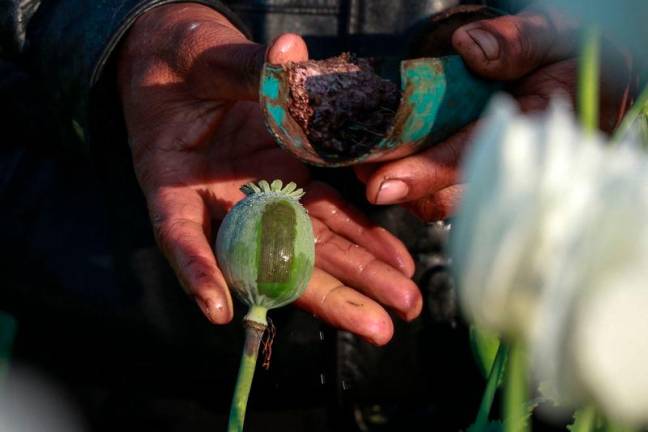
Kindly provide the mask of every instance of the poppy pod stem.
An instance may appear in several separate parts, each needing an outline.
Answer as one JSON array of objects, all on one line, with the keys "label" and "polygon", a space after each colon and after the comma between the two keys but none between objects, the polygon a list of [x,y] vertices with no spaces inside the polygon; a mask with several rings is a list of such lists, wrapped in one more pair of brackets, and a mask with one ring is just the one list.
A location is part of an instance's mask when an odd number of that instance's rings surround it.
[{"label": "poppy pod stem", "polygon": [[244,185],[241,190],[247,195],[229,211],[220,226],[216,242],[216,251],[219,265],[230,289],[241,301],[249,306],[248,314],[244,317],[245,342],[230,412],[228,432],[239,432],[243,430],[245,413],[256,365],[260,343],[268,324],[266,316],[268,310],[286,305],[297,299],[305,290],[314,268],[314,237],[310,217],[298,201],[305,193],[292,182],[285,185],[278,179],[270,183],[265,180]]},{"label": "poppy pod stem", "polygon": [[241,358],[238,376],[232,401],[229,418],[228,432],[238,432],[242,431],[244,422],[247,404],[257,361],[259,348],[264,333],[267,327],[266,317],[267,309],[259,306],[251,306],[248,313],[244,319],[245,335],[245,340],[243,352]]},{"label": "poppy pod stem", "polygon": [[504,385],[504,402],[503,406],[504,412],[503,416],[504,420],[503,428],[504,432],[530,432],[529,418],[531,414],[529,410],[530,407],[528,399],[527,364],[526,351],[523,345],[518,342],[510,348],[506,370]]},{"label": "poppy pod stem", "polygon": [[580,118],[582,126],[587,132],[592,133],[598,128],[599,107],[600,43],[599,30],[593,25],[585,29],[583,36],[583,44],[579,67],[578,87],[578,105]]}]

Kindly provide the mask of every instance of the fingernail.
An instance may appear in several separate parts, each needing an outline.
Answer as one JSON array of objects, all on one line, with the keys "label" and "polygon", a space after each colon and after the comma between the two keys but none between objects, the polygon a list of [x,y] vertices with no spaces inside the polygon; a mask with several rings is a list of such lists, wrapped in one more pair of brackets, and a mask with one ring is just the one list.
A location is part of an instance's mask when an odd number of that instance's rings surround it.
[{"label": "fingernail", "polygon": [[496,38],[490,33],[484,30],[480,29],[474,29],[470,30],[467,30],[468,35],[472,38],[475,43],[482,51],[484,56],[488,61],[492,61],[499,58],[500,52],[499,44]]},{"label": "fingernail", "polygon": [[209,305],[209,302],[205,299],[200,298],[198,297],[194,297],[194,299],[204,315],[211,321],[211,313]]},{"label": "fingernail", "polygon": [[375,200],[375,204],[389,204],[394,203],[407,196],[409,189],[408,185],[404,182],[400,180],[386,180],[381,184]]},{"label": "fingernail", "polygon": [[227,323],[231,319],[229,315],[229,311],[225,304],[224,304],[219,301],[214,302],[206,299],[201,299],[196,297],[195,299],[199,307],[203,313],[209,321],[215,324],[223,324]]},{"label": "fingernail", "polygon": [[278,64],[293,61],[302,61],[308,59],[308,50],[303,40],[297,35],[290,33],[285,33],[275,38],[269,46],[267,57],[269,62]]}]

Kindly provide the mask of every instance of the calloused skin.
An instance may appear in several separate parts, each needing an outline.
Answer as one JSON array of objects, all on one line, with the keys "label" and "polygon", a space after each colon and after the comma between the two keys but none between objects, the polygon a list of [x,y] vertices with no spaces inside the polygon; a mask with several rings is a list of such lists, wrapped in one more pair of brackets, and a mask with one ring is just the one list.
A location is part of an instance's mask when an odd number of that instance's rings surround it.
[{"label": "calloused skin", "polygon": [[[473,72],[486,78],[505,81],[509,92],[514,96],[523,112],[544,110],[552,95],[563,93],[574,100],[576,91],[577,59],[574,55],[578,48],[579,36],[577,27],[553,11],[528,9],[519,14],[474,22],[456,30],[452,38],[454,48]],[[416,154],[391,162],[361,165],[355,168],[358,178],[366,184],[366,195],[369,202],[376,204],[402,204],[426,221],[443,219],[453,215],[465,186],[461,182],[460,164],[468,150],[471,135],[475,125],[471,124],[446,140]],[[607,50],[602,75],[600,121],[601,128],[605,131],[613,130],[629,101],[628,88],[630,70],[620,52]]]},{"label": "calloused skin", "polygon": [[240,186],[251,181],[281,179],[285,182],[294,181],[307,192],[303,202],[312,220],[316,238],[316,269],[305,293],[297,302],[298,306],[315,314],[333,326],[350,331],[377,345],[387,344],[393,333],[393,323],[386,309],[390,309],[408,321],[419,315],[422,307],[421,293],[411,279],[414,269],[413,260],[403,244],[387,231],[374,225],[345,202],[327,185],[312,181],[307,167],[276,145],[266,130],[257,101],[259,72],[264,59],[275,64],[308,59],[306,45],[298,35],[284,34],[267,47],[250,42],[222,15],[202,5],[181,3],[157,7],[141,16],[130,30],[118,58],[118,83],[136,175],[147,202],[151,220],[158,243],[187,293],[194,298],[206,317],[215,324],[228,323],[233,315],[231,296],[210,245],[213,234],[227,211],[243,197]]}]

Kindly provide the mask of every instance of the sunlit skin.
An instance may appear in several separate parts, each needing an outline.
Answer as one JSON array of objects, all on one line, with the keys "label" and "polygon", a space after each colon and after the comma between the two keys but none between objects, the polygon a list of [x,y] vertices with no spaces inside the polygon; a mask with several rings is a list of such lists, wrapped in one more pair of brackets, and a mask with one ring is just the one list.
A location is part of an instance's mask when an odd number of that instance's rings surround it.
[{"label": "sunlit skin", "polygon": [[238,189],[245,183],[264,178],[295,182],[307,192],[303,202],[312,220],[316,239],[316,269],[305,293],[297,302],[298,306],[316,315],[333,326],[353,332],[372,343],[380,345],[387,343],[393,335],[393,323],[386,309],[390,309],[408,321],[418,316],[422,307],[421,293],[411,279],[414,269],[413,260],[403,244],[387,231],[372,224],[328,186],[311,180],[308,167],[277,146],[267,132],[257,102],[257,83],[264,56],[271,63],[307,60],[306,44],[296,35],[286,34],[274,41],[269,48],[250,42],[223,17],[209,8],[194,4],[175,4],[156,8],[139,18],[128,35],[118,60],[118,81],[136,175],[147,201],[152,224],[158,243],[188,294],[195,298],[206,317],[215,324],[224,324],[232,319],[232,299],[211,248],[212,235],[228,210],[245,195]]}]

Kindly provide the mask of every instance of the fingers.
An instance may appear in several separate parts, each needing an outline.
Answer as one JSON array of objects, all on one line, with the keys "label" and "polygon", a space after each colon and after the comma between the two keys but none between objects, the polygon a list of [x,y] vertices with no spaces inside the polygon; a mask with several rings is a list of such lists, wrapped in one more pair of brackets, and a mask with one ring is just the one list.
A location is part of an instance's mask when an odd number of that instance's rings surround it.
[{"label": "fingers", "polygon": [[[535,111],[543,111],[549,103],[551,97],[557,94],[562,94],[570,98],[571,102],[576,104],[577,75],[578,63],[577,59],[573,58],[546,66],[520,80],[511,89],[519,104],[522,111],[526,112]],[[619,53],[609,51],[601,71],[600,101],[599,120],[599,127],[606,132],[610,132],[617,127],[627,107],[632,80],[630,78],[630,69],[626,67]]]},{"label": "fingers", "polygon": [[456,30],[452,37],[453,46],[472,70],[485,77],[500,80],[511,80],[519,78],[538,67],[545,64],[565,58],[573,51],[576,38],[574,25],[561,19],[547,11],[542,13],[529,10],[517,15],[510,15],[471,23]]},{"label": "fingers", "polygon": [[304,40],[299,35],[291,33],[285,33],[274,39],[268,47],[266,57],[266,62],[273,64],[282,64],[290,62],[298,62],[307,61],[309,56],[307,46]]},{"label": "fingers", "polygon": [[296,302],[298,306],[314,314],[334,327],[354,333],[371,343],[378,345],[384,345],[390,340],[393,334],[393,324],[388,314],[379,304],[360,293],[346,286],[341,282],[320,269],[316,268],[306,291]]},{"label": "fingers", "polygon": [[407,249],[398,239],[382,228],[376,226],[357,211],[346,204],[332,188],[316,182],[309,190],[304,199],[304,203],[311,217],[316,240],[316,265],[344,283],[359,290],[380,303],[391,308],[405,320],[410,320],[419,316],[422,306],[422,299],[419,289],[410,279],[414,271],[414,263]]},{"label": "fingers", "polygon": [[469,125],[443,142],[432,146],[424,151],[393,162],[386,163],[370,175],[367,181],[366,193],[368,201],[375,204],[393,204],[413,201],[431,195],[436,192],[460,182],[460,162],[465,151],[469,136],[474,126]]},{"label": "fingers", "polygon": [[319,220],[313,218],[313,227],[316,238],[316,265],[323,270],[331,274],[346,284],[355,288],[380,303],[392,309],[403,319],[409,321],[415,318],[420,314],[422,306],[422,298],[419,290],[415,283],[396,269],[380,260],[362,247],[334,233]]},{"label": "fingers", "polygon": [[365,163],[363,164],[355,165],[352,167],[356,176],[361,182],[366,184],[370,178],[372,174],[378,170],[382,164],[380,163]]},{"label": "fingers", "polygon": [[517,101],[521,110],[525,112],[540,111],[544,110],[553,96],[557,95],[563,95],[575,102],[577,77],[577,59],[568,59],[551,64],[536,71],[515,83],[511,90]]},{"label": "fingers", "polygon": [[448,187],[426,197],[405,204],[403,205],[423,220],[427,222],[443,220],[453,215],[458,207],[462,195],[465,188],[464,184],[456,184]]},{"label": "fingers", "polygon": [[247,41],[241,43],[218,44],[208,49],[196,63],[198,67],[190,74],[189,83],[193,78],[205,86],[199,87],[205,90],[201,96],[221,100],[258,100],[258,85],[265,54],[265,46]]},{"label": "fingers", "polygon": [[336,191],[323,183],[313,183],[303,200],[303,204],[308,210],[312,218],[318,219],[333,232],[364,248],[377,258],[398,269],[408,278],[414,274],[414,263],[412,258],[404,244],[394,236],[384,229],[374,224],[358,211],[344,202]]},{"label": "fingers", "polygon": [[214,46],[206,50],[204,55],[205,60],[196,64],[205,66],[198,69],[195,75],[197,79],[208,79],[213,80],[212,91],[207,93],[212,97],[233,100],[258,100],[258,91],[260,79],[264,62],[275,64],[304,61],[308,59],[308,51],[304,41],[299,35],[287,33],[278,37],[267,47],[247,41],[226,42],[226,38],[222,41],[215,41]]},{"label": "fingers", "polygon": [[215,324],[223,324],[229,322],[233,315],[232,300],[221,272],[217,266],[215,258],[206,236],[209,221],[203,200],[196,192],[185,188],[168,188],[159,190],[148,197],[149,209],[155,235],[160,247],[176,273],[183,287],[195,300],[207,318]]}]

